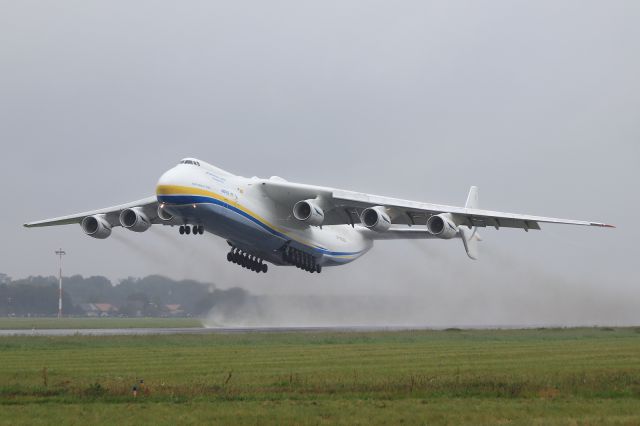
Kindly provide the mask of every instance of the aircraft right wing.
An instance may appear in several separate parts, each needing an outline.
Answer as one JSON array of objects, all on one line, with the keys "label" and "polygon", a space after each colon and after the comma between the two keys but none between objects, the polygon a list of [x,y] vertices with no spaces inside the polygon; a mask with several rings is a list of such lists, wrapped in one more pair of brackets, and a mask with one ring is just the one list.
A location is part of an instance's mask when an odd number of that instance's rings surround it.
[{"label": "aircraft right wing", "polygon": [[23,225],[26,227],[39,227],[63,225],[74,224],[80,224],[84,218],[90,216],[99,215],[103,217],[112,227],[120,225],[119,217],[121,212],[126,209],[139,207],[142,210],[152,223],[156,224],[165,223],[165,221],[159,219],[157,213],[158,203],[156,197],[148,197],[143,199],[120,205],[64,216],[42,220],[26,223]]}]

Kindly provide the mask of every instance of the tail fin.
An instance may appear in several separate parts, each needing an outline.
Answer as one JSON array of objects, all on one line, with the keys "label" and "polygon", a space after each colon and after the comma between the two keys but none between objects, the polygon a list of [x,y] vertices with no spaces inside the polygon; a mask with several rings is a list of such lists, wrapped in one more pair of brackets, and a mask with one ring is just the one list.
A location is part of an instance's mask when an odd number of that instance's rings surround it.
[{"label": "tail fin", "polygon": [[478,193],[478,187],[474,186],[473,185],[470,189],[465,206],[465,208],[471,208],[475,209],[479,208]]},{"label": "tail fin", "polygon": [[[467,254],[471,259],[478,260],[478,243],[481,239],[479,235],[476,227],[471,227],[464,225],[460,225],[459,228],[460,236],[463,242]],[[475,186],[471,186],[465,205],[465,208],[473,208],[475,209],[479,208],[478,195],[478,188]]]}]

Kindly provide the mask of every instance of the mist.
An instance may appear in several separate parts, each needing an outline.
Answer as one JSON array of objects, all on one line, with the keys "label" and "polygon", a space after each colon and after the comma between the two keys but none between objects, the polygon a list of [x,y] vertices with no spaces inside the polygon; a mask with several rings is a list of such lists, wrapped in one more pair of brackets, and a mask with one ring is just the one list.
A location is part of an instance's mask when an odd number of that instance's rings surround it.
[{"label": "mist", "polygon": [[[328,292],[327,288],[310,289],[302,278],[297,282],[307,288],[306,294],[299,289],[295,294],[285,290],[275,295],[271,286],[263,295],[248,297],[230,311],[212,310],[205,320],[205,325],[230,327],[327,326],[453,327],[510,327],[593,326],[598,325],[625,326],[638,324],[637,306],[640,302],[637,292],[612,289],[604,283],[587,280],[573,281],[553,274],[533,262],[523,263],[505,251],[485,243],[485,259],[471,270],[459,267],[460,262],[467,262],[462,253],[457,256],[433,249],[427,241],[414,243],[421,257],[419,269],[386,263],[383,268],[372,270],[366,267],[387,261],[382,253],[371,253],[358,271],[343,274],[341,291]],[[278,283],[284,288],[295,284],[296,280]]]}]

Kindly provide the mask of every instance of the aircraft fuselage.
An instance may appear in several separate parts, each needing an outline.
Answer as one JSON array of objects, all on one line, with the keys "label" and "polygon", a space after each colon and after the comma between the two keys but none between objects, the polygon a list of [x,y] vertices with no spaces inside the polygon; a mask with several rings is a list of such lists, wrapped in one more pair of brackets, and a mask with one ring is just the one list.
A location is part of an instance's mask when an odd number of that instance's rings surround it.
[{"label": "aircraft fuselage", "polygon": [[261,191],[257,180],[233,175],[221,170],[204,168],[189,164],[179,164],[162,175],[157,184],[156,195],[161,207],[170,214],[181,219],[185,225],[202,226],[205,231],[224,238],[235,248],[278,265],[292,264],[285,257],[288,250],[297,255],[297,250],[311,257],[314,265],[327,266],[340,265],[353,261],[367,252],[374,244],[358,228],[347,225],[329,225],[321,227],[308,226],[292,217],[291,211],[285,211]]}]

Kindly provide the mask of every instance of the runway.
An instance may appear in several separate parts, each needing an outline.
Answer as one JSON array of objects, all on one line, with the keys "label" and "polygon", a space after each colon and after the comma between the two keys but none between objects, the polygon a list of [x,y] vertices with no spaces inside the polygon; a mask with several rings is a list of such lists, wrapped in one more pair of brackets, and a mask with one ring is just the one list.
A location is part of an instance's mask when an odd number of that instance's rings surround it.
[{"label": "runway", "polygon": [[13,336],[105,336],[150,335],[196,334],[237,334],[260,333],[281,333],[304,332],[371,332],[380,331],[435,330],[439,328],[422,327],[370,326],[339,326],[335,327],[223,327],[201,328],[131,328],[109,329],[28,329],[0,330],[0,337]]}]

